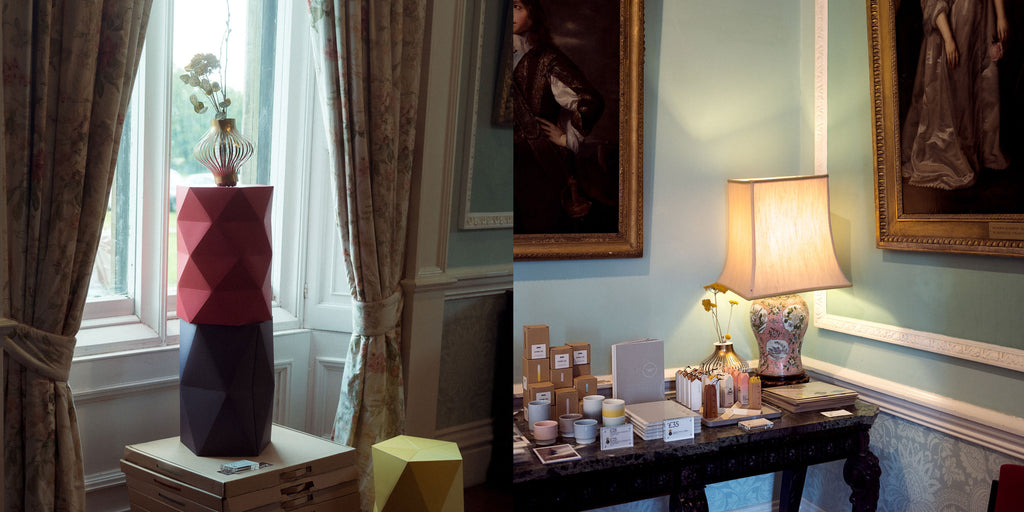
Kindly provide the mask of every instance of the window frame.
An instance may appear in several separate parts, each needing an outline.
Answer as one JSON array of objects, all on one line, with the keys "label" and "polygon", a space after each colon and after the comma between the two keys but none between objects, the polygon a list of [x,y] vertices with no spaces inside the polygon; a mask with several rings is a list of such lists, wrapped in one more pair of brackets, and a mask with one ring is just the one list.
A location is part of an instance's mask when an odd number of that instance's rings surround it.
[{"label": "window frame", "polygon": [[[174,345],[179,343],[175,293],[169,293],[167,280],[168,250],[170,144],[169,135],[172,75],[173,0],[154,0],[135,86],[141,93],[132,97],[131,122],[142,129],[131,132],[132,191],[130,196],[133,225],[129,242],[132,262],[128,270],[130,297],[104,297],[87,300],[75,353],[76,358],[106,353]],[[321,238],[323,230],[309,231],[310,218],[322,218],[334,210],[310,192],[315,153],[327,151],[322,121],[314,110],[317,100],[308,19],[303,2],[278,0],[274,76],[274,95],[271,164],[270,183],[274,188],[274,202],[271,210],[273,247],[272,280],[274,284],[273,315],[275,332],[302,328],[307,292],[307,273],[315,277],[331,269],[307,268],[310,241]],[[351,332],[350,300],[339,307],[349,312],[343,315],[335,308],[335,321],[314,328]],[[152,197],[164,198],[158,201],[145,200]]]}]

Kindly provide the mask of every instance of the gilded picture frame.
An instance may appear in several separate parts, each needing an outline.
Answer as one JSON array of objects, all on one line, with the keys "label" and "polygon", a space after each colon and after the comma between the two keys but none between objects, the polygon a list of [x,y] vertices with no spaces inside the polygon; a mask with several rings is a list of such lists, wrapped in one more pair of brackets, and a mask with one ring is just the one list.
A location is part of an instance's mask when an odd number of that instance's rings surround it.
[{"label": "gilded picture frame", "polygon": [[[605,90],[603,120],[617,135],[607,152],[617,154],[617,170],[610,164],[604,180],[609,199],[604,204],[610,204],[604,227],[596,232],[523,232],[515,227],[513,237],[513,255],[515,261],[565,259],[621,258],[643,257],[643,189],[642,152],[644,37],[643,0],[620,0],[616,3],[587,0],[541,0],[541,4],[550,11],[547,19],[552,40],[571,59],[579,59],[577,65],[584,73],[610,84]],[[594,27],[596,21],[598,25],[618,28],[617,54],[601,55],[598,49],[609,40],[604,29]],[[522,188],[517,187],[516,201],[524,200]],[[559,12],[572,12],[573,19],[559,16]],[[595,69],[594,58],[605,59]],[[613,73],[601,75],[601,68],[607,69]],[[599,8],[603,19],[594,19]]]},{"label": "gilded picture frame", "polygon": [[[945,190],[939,186],[910,185],[920,165],[915,162],[920,146],[910,145],[904,138],[918,138],[927,128],[905,131],[903,124],[925,114],[909,115],[920,97],[915,88],[917,82],[928,80],[917,73],[918,68],[933,61],[924,61],[927,29],[922,25],[931,18],[921,15],[921,2],[896,2],[892,0],[866,0],[870,51],[876,214],[876,246],[883,249],[1024,257],[1024,199],[1024,181],[1010,174],[1017,169],[1024,169],[1024,151],[1016,150],[1011,139],[1018,138],[1023,131],[1019,117],[1021,101],[1013,89],[1007,89],[1001,81],[998,86],[1003,102],[999,105],[1002,148],[1011,166],[1000,171],[979,163],[972,183],[959,189]],[[1018,71],[1024,55],[1020,55],[1020,46],[1003,42],[1006,54],[990,58],[995,67],[1007,74]],[[1019,33],[1024,12],[1016,7],[1006,15],[1011,16],[1010,25]],[[941,64],[948,67],[946,53],[932,46],[930,56],[941,55]],[[968,57],[960,56],[961,64]]]}]

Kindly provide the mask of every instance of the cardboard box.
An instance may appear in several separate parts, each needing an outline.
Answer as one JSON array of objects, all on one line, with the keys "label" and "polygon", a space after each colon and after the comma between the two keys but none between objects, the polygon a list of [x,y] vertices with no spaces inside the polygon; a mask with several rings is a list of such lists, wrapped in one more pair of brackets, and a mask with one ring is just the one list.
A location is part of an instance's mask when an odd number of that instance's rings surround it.
[{"label": "cardboard box", "polygon": [[524,406],[530,402],[538,400],[549,400],[554,406],[554,392],[555,388],[553,383],[549,382],[530,383],[524,393]]},{"label": "cardboard box", "polygon": [[[524,414],[528,409],[527,405],[531,402],[537,400],[547,400],[551,402],[549,413],[549,419],[553,419],[557,420],[557,416],[555,416],[555,387],[553,383],[549,382],[539,382],[528,385],[524,392],[524,404],[523,402]],[[529,421],[528,413],[527,420]]]},{"label": "cardboard box", "polygon": [[551,365],[551,369],[569,369],[573,366],[572,359],[572,351],[571,347],[564,345],[549,348],[549,360]]},{"label": "cardboard box", "polygon": [[592,375],[583,375],[574,378],[574,386],[581,398],[590,395],[598,394],[597,388],[598,386],[597,378]]},{"label": "cardboard box", "polygon": [[590,375],[591,373],[591,367],[590,363],[585,365],[573,365],[573,376],[576,377]]},{"label": "cardboard box", "polygon": [[546,325],[528,325],[523,327],[523,337],[524,359],[544,359],[548,358],[548,349],[550,345],[549,338],[549,327]]},{"label": "cardboard box", "polygon": [[579,413],[579,404],[580,398],[577,391],[574,387],[555,389],[555,406],[556,410],[553,417],[555,419],[564,414]]},{"label": "cardboard box", "polygon": [[554,384],[556,388],[574,387],[574,377],[572,367],[563,369],[550,370],[550,381]]},{"label": "cardboard box", "polygon": [[572,342],[565,345],[571,347],[573,365],[591,365],[591,351],[590,344],[585,342]]},{"label": "cardboard box", "polygon": [[549,365],[549,359],[523,359],[524,390],[529,384],[547,381],[551,382],[551,371]]}]

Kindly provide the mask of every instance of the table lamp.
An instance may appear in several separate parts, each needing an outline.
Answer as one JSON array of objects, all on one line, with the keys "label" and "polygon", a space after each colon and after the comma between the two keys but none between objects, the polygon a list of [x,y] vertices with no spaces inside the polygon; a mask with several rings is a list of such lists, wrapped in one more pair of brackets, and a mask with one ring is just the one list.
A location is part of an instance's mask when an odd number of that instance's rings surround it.
[{"label": "table lamp", "polygon": [[728,238],[725,265],[717,282],[747,300],[752,300],[749,319],[759,347],[758,375],[764,387],[807,382],[808,378],[802,366],[800,350],[810,317],[806,302],[796,293],[851,286],[838,265],[831,234],[827,174],[756,179],[732,179],[728,181]]}]

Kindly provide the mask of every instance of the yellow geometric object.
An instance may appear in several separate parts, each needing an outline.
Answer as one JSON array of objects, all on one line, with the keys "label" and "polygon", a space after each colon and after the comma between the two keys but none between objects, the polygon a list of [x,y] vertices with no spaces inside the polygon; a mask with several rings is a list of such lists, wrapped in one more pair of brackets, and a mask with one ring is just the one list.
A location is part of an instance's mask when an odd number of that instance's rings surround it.
[{"label": "yellow geometric object", "polygon": [[373,445],[372,450],[375,496],[374,512],[403,512],[422,511],[437,512],[462,511],[464,507],[462,458],[456,443],[401,435]]}]

